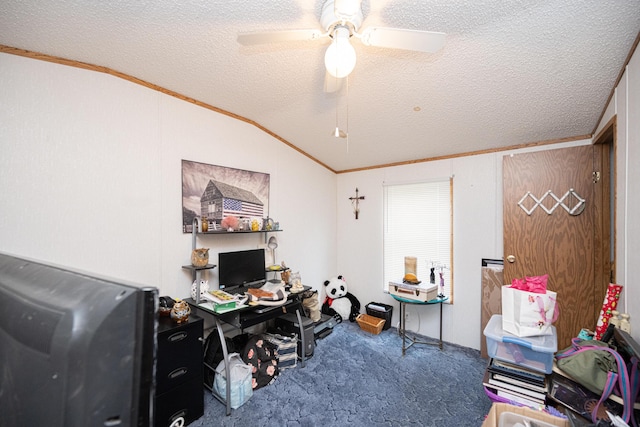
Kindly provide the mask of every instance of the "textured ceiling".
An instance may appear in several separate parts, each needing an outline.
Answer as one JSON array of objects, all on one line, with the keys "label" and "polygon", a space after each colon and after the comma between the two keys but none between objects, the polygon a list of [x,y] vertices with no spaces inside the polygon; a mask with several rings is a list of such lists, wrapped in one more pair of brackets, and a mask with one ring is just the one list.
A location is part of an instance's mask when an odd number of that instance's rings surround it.
[{"label": "textured ceiling", "polygon": [[[318,28],[323,0],[207,0],[155,0],[123,1],[86,0],[46,1],[3,0],[0,4],[0,44],[105,67],[195,99],[257,123],[335,171],[388,164],[592,134],[640,31],[640,0],[465,1],[461,0],[363,0],[364,21],[362,27],[379,26],[447,32],[445,48],[434,54],[368,47],[354,40],[358,64],[339,93],[324,93],[324,54],[328,41],[321,41],[242,46],[236,40],[238,33],[252,31]],[[348,128],[349,140],[331,137],[337,117],[341,128]]]}]

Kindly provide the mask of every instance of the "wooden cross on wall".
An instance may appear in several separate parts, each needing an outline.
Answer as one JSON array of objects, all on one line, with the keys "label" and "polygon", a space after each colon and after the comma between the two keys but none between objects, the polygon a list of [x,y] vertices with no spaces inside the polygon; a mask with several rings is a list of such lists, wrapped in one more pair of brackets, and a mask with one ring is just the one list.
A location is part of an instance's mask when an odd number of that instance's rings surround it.
[{"label": "wooden cross on wall", "polygon": [[355,216],[356,221],[357,220],[359,216],[359,202],[360,200],[364,200],[366,198],[363,196],[359,196],[359,191],[357,187],[355,191],[356,193],[355,197],[349,197],[349,200],[351,200]]}]

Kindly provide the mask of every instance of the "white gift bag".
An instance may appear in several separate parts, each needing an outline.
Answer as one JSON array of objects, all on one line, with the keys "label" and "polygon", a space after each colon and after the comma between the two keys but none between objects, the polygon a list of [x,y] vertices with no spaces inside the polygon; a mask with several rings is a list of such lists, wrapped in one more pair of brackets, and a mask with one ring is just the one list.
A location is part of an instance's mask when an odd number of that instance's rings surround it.
[{"label": "white gift bag", "polygon": [[519,337],[526,337],[546,335],[552,335],[551,325],[557,318],[557,313],[556,292],[547,290],[545,294],[519,290],[508,285],[502,287],[502,324],[503,330]]}]

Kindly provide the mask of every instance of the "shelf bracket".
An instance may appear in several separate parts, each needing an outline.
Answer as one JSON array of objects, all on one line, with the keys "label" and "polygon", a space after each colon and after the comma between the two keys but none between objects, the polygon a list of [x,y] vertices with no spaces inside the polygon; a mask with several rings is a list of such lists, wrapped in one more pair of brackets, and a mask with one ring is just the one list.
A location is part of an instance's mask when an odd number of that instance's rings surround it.
[{"label": "shelf bracket", "polygon": [[198,221],[199,223],[199,219],[195,216],[192,222],[192,249],[193,251],[196,247],[196,236],[198,232],[199,226]]}]

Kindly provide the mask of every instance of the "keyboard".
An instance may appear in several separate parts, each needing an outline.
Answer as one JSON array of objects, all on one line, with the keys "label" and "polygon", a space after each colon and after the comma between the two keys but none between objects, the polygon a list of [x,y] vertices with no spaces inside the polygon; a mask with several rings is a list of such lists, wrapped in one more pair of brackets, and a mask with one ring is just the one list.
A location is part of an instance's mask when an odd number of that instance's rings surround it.
[{"label": "keyboard", "polygon": [[260,306],[252,311],[258,314],[261,314],[266,313],[282,307],[283,306]]}]

